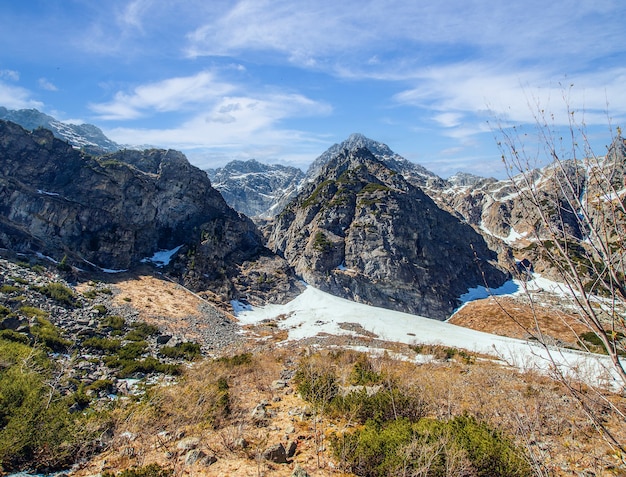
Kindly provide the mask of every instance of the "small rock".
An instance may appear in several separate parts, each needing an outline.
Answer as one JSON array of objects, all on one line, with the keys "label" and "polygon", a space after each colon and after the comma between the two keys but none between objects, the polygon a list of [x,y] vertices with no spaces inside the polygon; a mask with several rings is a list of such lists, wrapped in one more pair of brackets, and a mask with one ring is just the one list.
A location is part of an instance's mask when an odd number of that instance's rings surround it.
[{"label": "small rock", "polygon": [[249,444],[247,440],[245,438],[241,437],[235,439],[234,443],[233,443],[235,447],[241,449],[245,449],[247,448]]},{"label": "small rock", "polygon": [[287,382],[284,380],[277,380],[272,382],[271,387],[272,390],[281,390],[287,387]]},{"label": "small rock", "polygon": [[200,442],[200,439],[196,437],[188,437],[178,442],[177,447],[178,450],[191,450],[195,449],[199,446]]},{"label": "small rock", "polygon": [[309,477],[309,474],[302,468],[298,464],[291,475],[291,477]]},{"label": "small rock", "polygon": [[285,429],[285,433],[287,434],[291,434],[295,433],[295,427],[293,426],[289,426]]},{"label": "small rock", "polygon": [[279,443],[272,446],[265,450],[263,454],[263,458],[272,462],[280,464],[287,463],[287,456],[286,451],[283,445]]},{"label": "small rock", "polygon": [[286,452],[287,459],[288,458],[292,458],[295,454],[297,450],[297,442],[295,441],[291,441],[288,446]]}]

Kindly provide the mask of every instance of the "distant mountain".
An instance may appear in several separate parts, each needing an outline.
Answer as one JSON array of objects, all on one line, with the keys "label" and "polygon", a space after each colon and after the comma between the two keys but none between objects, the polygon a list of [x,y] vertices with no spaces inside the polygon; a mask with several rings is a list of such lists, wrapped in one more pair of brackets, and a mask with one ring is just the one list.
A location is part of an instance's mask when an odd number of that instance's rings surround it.
[{"label": "distant mountain", "polygon": [[19,125],[28,130],[34,130],[41,127],[50,130],[59,139],[67,141],[73,146],[93,154],[99,154],[117,151],[123,147],[108,138],[107,138],[99,128],[90,124],[83,124],[79,125],[64,123],[35,109],[9,110],[0,106],[0,119],[10,121]]},{"label": "distant mountain", "polygon": [[367,149],[377,159],[382,162],[390,169],[402,175],[404,179],[413,184],[422,187],[430,184],[442,182],[442,179],[422,166],[411,162],[391,150],[387,145],[368,138],[359,133],[354,133],[341,143],[335,144],[328,149],[313,162],[309,168],[306,175],[307,180],[313,180],[321,171],[324,165],[330,161],[343,151],[352,152],[362,149]]},{"label": "distant mountain", "polygon": [[[458,298],[471,287],[488,284],[497,288],[508,276],[493,264],[496,256],[487,246],[483,238],[471,227],[440,207],[420,189],[387,164],[406,166],[401,159],[380,161],[367,147],[353,148],[337,147],[335,156],[329,154],[312,169],[316,172],[296,197],[275,220],[269,235],[268,246],[288,260],[298,275],[311,284],[331,293],[365,303],[444,320],[459,305]],[[412,166],[408,163],[407,176],[415,179],[415,171],[427,180],[437,177]]]},{"label": "distant mountain", "polygon": [[210,169],[206,170],[213,186],[219,191],[230,206],[250,217],[270,218],[277,214],[295,195],[304,177],[304,173],[298,168],[279,165],[265,165],[253,159],[246,161],[232,161],[222,168]]}]

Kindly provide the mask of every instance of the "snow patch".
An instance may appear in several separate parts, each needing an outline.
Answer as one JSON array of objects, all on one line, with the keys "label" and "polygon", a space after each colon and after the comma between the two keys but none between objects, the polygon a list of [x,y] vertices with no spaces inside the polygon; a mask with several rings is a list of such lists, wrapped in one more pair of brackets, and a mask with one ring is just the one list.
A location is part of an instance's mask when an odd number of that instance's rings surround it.
[{"label": "snow patch", "polygon": [[52,192],[44,191],[46,190],[37,189],[37,193],[42,195],[55,196],[60,196],[60,194]]},{"label": "snow patch", "polygon": [[170,250],[162,250],[155,252],[153,256],[148,258],[145,258],[140,261],[143,263],[152,263],[158,267],[162,267],[168,265],[173,257],[180,249],[183,245],[180,245]]},{"label": "snow patch", "polygon": [[230,302],[235,316],[239,316],[239,314],[245,312],[254,310],[253,309],[253,308],[250,304],[241,302],[242,301],[235,300],[231,300]]}]

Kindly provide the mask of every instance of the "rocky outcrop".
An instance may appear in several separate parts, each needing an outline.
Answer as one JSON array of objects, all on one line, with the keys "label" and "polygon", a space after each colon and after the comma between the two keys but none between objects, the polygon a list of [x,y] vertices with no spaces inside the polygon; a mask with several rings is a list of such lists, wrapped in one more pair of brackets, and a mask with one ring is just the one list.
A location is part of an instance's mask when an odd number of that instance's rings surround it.
[{"label": "rocky outcrop", "polygon": [[235,160],[220,168],[206,170],[213,185],[222,195],[228,204],[236,210],[250,217],[270,218],[278,214],[295,195],[304,177],[304,173],[300,169],[276,164],[272,165],[263,164],[255,160],[241,161]]},{"label": "rocky outcrop", "polygon": [[[240,298],[232,279],[240,272],[241,265],[247,262],[249,270],[256,268],[256,258],[270,254],[263,246],[261,237],[251,220],[230,208],[211,184],[205,173],[189,163],[182,153],[170,150],[122,151],[96,158],[79,151],[68,144],[53,137],[51,132],[41,129],[30,132],[13,123],[0,121],[0,246],[13,250],[38,252],[60,261],[65,256],[74,264],[83,268],[91,265],[104,269],[127,269],[160,250],[179,250],[171,271],[193,289],[198,290],[214,287],[226,298]],[[280,276],[285,279],[284,288],[290,289],[293,278],[286,273]],[[285,269],[284,264],[276,263],[277,268]],[[266,260],[260,267],[267,268]]]},{"label": "rocky outcrop", "polygon": [[481,236],[470,227],[439,207],[422,191],[374,156],[368,148],[342,151],[323,165],[315,179],[304,186],[302,192],[277,218],[269,236],[269,247],[282,254],[304,280],[326,291],[361,302],[444,320],[459,303],[457,298],[471,287],[484,284],[485,278],[490,286],[499,286],[506,278],[506,274],[492,265],[495,254],[490,251]]}]

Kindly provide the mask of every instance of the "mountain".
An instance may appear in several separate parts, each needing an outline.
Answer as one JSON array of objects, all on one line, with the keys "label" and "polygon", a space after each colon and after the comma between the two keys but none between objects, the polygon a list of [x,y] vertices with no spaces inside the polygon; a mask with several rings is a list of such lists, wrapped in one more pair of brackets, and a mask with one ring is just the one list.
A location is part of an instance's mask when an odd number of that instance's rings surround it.
[{"label": "mountain", "polygon": [[268,237],[268,247],[285,257],[304,280],[325,291],[361,302],[444,320],[459,304],[458,297],[470,288],[487,283],[492,287],[501,285],[508,276],[493,264],[496,256],[473,228],[437,206],[432,199],[366,148],[351,149],[337,148],[337,154],[311,168],[318,171],[276,219]]},{"label": "mountain", "polygon": [[309,168],[306,175],[307,180],[312,180],[319,175],[325,164],[333,160],[336,156],[344,151],[354,151],[362,149],[367,149],[376,158],[383,163],[390,169],[402,175],[406,180],[414,185],[421,186],[425,186],[434,183],[438,183],[443,180],[422,166],[411,162],[394,152],[385,144],[370,139],[359,133],[354,133],[341,143],[333,145],[317,158],[314,161]]},{"label": "mountain", "polygon": [[106,270],[129,269],[162,250],[180,251],[169,270],[195,291],[211,288],[225,298],[241,298],[240,294],[266,295],[267,284],[254,281],[257,276],[271,277],[277,288],[275,300],[289,293],[294,282],[286,263],[263,247],[261,236],[253,222],[229,207],[203,171],[191,165],[182,153],[170,150],[122,151],[99,157],[91,156],[54,137],[50,131],[41,128],[30,132],[11,122],[0,121],[0,246],[18,252],[37,252],[85,268],[93,266]]},{"label": "mountain", "polygon": [[9,110],[0,106],[0,119],[13,122],[20,125],[26,129],[33,130],[41,127],[52,131],[55,137],[68,142],[72,145],[87,152],[95,154],[118,151],[122,147],[108,138],[104,134],[98,127],[90,124],[83,124],[79,125],[66,123],[61,122],[52,117],[33,109]]},{"label": "mountain", "polygon": [[280,212],[286,203],[294,197],[304,177],[304,173],[298,168],[279,165],[265,165],[253,159],[246,161],[233,161],[221,168],[206,170],[213,186],[219,191],[230,206],[250,217],[270,218]]}]

